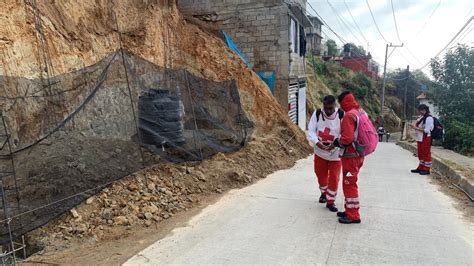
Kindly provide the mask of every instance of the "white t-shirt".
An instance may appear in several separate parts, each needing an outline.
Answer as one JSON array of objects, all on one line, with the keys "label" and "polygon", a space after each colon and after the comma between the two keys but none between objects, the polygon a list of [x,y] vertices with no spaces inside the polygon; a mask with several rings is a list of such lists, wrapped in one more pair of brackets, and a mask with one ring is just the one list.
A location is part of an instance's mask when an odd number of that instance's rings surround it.
[{"label": "white t-shirt", "polygon": [[336,107],[336,111],[329,117],[325,114],[323,109],[321,109],[321,114],[318,120],[316,116],[316,110],[313,114],[310,120],[308,127],[308,140],[314,148],[314,153],[320,157],[326,160],[333,161],[338,161],[341,159],[339,157],[340,149],[337,147],[330,151],[323,150],[317,147],[316,143],[323,141],[327,141],[331,142],[335,139],[340,137],[341,123],[339,116],[338,110]]},{"label": "white t-shirt", "polygon": [[433,116],[428,116],[425,121],[425,123],[422,122],[418,124],[419,121],[423,119],[423,116],[420,116],[417,120],[418,127],[419,127],[425,130],[423,131],[415,130],[416,136],[416,140],[417,142],[421,142],[423,141],[423,137],[426,132],[427,136],[431,136],[431,132],[434,128],[434,121],[432,117]]}]

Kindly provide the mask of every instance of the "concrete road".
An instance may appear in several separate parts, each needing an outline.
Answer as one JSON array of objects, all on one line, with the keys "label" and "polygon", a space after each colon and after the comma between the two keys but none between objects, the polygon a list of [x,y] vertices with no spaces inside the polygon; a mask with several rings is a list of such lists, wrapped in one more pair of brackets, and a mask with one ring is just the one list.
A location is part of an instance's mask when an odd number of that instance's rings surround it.
[{"label": "concrete road", "polygon": [[[274,173],[256,184],[240,190],[233,191],[192,219],[187,227],[176,229],[168,236],[150,246],[129,260],[125,265],[208,264],[264,264],[268,265],[283,264],[417,264],[474,265],[474,240],[473,225],[465,222],[460,212],[453,208],[451,199],[437,190],[436,185],[430,184],[429,177],[412,174],[408,171],[417,164],[417,159],[410,153],[391,143],[381,143],[376,153],[367,158],[359,180],[362,222],[358,225],[342,225],[337,222],[336,215],[317,202],[318,194],[312,167],[312,158],[300,160],[293,168]],[[340,187],[337,205],[342,208],[343,196]]]}]

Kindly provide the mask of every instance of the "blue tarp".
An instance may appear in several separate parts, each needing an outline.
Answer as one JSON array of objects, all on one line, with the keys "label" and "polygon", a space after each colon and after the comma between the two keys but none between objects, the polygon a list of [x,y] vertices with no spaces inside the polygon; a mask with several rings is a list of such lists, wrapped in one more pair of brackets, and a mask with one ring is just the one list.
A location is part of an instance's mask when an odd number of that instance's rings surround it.
[{"label": "blue tarp", "polygon": [[[256,73],[268,86],[273,95],[274,95],[275,78],[275,71],[258,71],[260,72],[256,72]],[[250,63],[244,56],[242,53],[232,41],[228,35],[223,31],[222,32],[225,40],[229,48],[230,48],[236,52],[247,66],[250,68],[252,67]]]},{"label": "blue tarp", "polygon": [[259,71],[255,73],[268,85],[268,86],[272,94],[273,95],[274,95],[275,77],[275,71]]},{"label": "blue tarp", "polygon": [[237,47],[232,41],[228,35],[223,31],[222,32],[223,34],[226,42],[229,48],[230,48],[235,51],[249,68],[251,67],[249,62],[248,61]]}]

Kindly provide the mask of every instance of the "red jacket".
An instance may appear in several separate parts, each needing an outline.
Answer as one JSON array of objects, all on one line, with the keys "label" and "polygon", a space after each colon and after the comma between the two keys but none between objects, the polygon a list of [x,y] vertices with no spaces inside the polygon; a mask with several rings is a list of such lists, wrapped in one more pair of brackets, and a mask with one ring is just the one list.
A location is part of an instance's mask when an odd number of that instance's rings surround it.
[{"label": "red jacket", "polygon": [[360,108],[359,104],[355,100],[352,94],[347,94],[340,103],[342,109],[346,112],[342,120],[341,125],[341,134],[340,138],[335,140],[335,145],[341,148],[345,148],[342,157],[359,157],[353,145],[354,137],[357,126],[357,115],[354,113],[349,111]]}]

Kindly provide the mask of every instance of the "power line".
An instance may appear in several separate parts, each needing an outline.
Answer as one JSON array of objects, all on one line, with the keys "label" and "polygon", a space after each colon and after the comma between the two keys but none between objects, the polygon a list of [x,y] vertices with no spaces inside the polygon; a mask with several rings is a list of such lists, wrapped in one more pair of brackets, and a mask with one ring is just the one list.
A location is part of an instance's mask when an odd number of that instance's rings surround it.
[{"label": "power line", "polygon": [[336,33],[322,17],[313,7],[308,1],[307,3],[309,6],[315,13],[318,17],[325,25],[337,38],[343,42],[343,44],[347,43],[343,38]]},{"label": "power line", "polygon": [[395,50],[397,48],[393,48],[389,55],[388,54],[387,59],[389,59]]},{"label": "power line", "polygon": [[[340,30],[343,31],[343,34],[347,35],[347,32],[346,32],[344,27],[343,26],[339,17],[338,16],[336,20],[338,24]],[[336,13],[336,12],[333,7],[329,4],[333,12]],[[326,3],[328,3],[327,1]]]},{"label": "power line", "polygon": [[373,14],[370,6],[368,0],[366,0],[367,7],[368,7],[372,18],[374,23],[376,27],[378,32],[382,38],[387,44],[388,42],[383,35],[380,30],[378,26],[374,16]]},{"label": "power line", "polygon": [[460,43],[468,36],[470,36],[468,35],[472,32],[473,28],[470,28],[469,32],[465,31],[468,33],[466,34],[456,42]]},{"label": "power line", "polygon": [[433,11],[432,11],[430,15],[423,25],[421,29],[419,30],[415,36],[416,37],[420,36],[419,35],[424,29],[428,23],[439,7],[441,3],[442,0],[439,0],[438,4],[436,6]]},{"label": "power line", "polygon": [[352,14],[352,13],[348,7],[346,3],[346,0],[344,0],[344,4],[350,15],[360,34],[366,42],[368,46],[368,44],[369,42],[362,32],[360,28],[354,18]]},{"label": "power line", "polygon": [[[471,17],[464,25],[456,34],[439,52],[432,58],[434,58],[438,57],[441,53],[449,47],[449,46],[462,32],[469,24],[474,18],[474,16],[471,16]],[[419,70],[421,70],[426,67],[428,66],[431,61],[430,59],[427,63],[422,66]]]},{"label": "power line", "polygon": [[397,51],[402,58],[408,63],[411,65],[413,65],[413,62],[406,57],[405,56],[400,50],[397,50]]},{"label": "power line", "polygon": [[339,14],[332,4],[327,0],[327,3],[336,15],[337,17],[342,23],[349,31],[351,35],[356,39],[359,44],[363,43],[357,37],[347,25],[344,20]]},{"label": "power line", "polygon": [[399,32],[397,23],[395,13],[393,4],[393,0],[390,0],[391,4],[392,11],[395,27],[397,35],[399,41],[402,42],[402,40],[401,40]]},{"label": "power line", "polygon": [[[308,1],[307,4],[314,12],[318,17],[332,33],[344,44],[349,43],[346,41],[334,31],[322,17],[314,8]],[[356,61],[358,64],[365,67],[364,65],[359,62]],[[328,36],[322,29],[321,32],[327,36]]]},{"label": "power line", "polygon": [[413,57],[420,65],[423,65],[423,63],[417,58],[413,52],[411,52],[411,50],[407,47],[409,46],[405,46],[405,47],[410,54],[412,58]]},{"label": "power line", "polygon": [[469,34],[472,30],[472,24],[470,24],[463,33],[460,34],[458,38],[454,41],[452,42],[455,43],[459,43],[469,35]]}]

